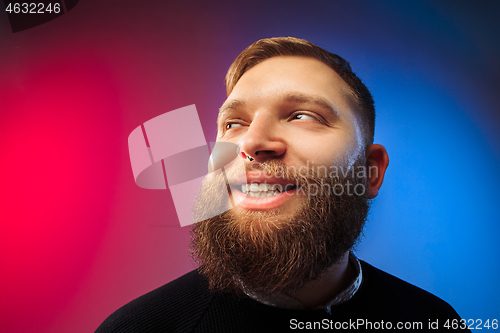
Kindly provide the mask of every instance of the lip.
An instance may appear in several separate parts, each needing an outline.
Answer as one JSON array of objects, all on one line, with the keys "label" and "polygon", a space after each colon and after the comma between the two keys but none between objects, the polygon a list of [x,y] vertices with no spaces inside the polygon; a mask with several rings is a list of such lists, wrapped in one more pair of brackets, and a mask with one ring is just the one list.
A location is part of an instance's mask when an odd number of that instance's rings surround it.
[{"label": "lip", "polygon": [[237,189],[236,186],[248,183],[257,183],[280,184],[284,186],[289,184],[296,185],[292,182],[283,179],[267,176],[260,174],[255,174],[247,173],[246,176],[240,177],[230,183],[232,193],[234,201],[240,207],[249,210],[269,210],[277,208],[284,205],[301,194],[298,193],[298,188],[294,188],[290,190],[267,197],[251,197]]},{"label": "lip", "polygon": [[291,184],[295,184],[291,181],[288,181],[284,179],[280,178],[273,177],[263,174],[263,172],[249,172],[244,175],[239,176],[235,180],[231,181],[231,185],[240,185],[248,183],[258,183],[279,184],[284,185]]}]

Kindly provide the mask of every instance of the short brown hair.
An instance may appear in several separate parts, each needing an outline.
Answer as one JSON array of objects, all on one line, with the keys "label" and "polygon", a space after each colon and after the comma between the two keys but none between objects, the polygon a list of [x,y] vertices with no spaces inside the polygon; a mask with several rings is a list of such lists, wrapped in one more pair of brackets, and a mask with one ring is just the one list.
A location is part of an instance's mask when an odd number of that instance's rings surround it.
[{"label": "short brown hair", "polygon": [[371,94],[367,88],[352,70],[350,65],[346,60],[339,56],[329,52],[306,40],[292,37],[278,37],[274,38],[268,38],[259,40],[248,47],[237,57],[231,65],[226,75],[226,88],[228,97],[238,81],[246,71],[263,61],[270,58],[278,56],[302,56],[314,58],[324,63],[330,67],[348,84],[355,99],[359,107],[359,115],[362,122],[365,134],[365,144],[373,143],[375,120],[375,115],[374,102]]}]

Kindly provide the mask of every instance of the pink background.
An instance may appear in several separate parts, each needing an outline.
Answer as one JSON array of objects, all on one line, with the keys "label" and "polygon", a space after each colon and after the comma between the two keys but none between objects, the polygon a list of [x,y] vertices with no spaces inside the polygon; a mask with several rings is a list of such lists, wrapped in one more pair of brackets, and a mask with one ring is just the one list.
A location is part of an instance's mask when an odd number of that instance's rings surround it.
[{"label": "pink background", "polygon": [[[180,227],[169,191],[142,189],[135,185],[128,154],[127,139],[131,131],[144,122],[161,114],[187,105],[196,104],[203,124],[211,124],[204,130],[208,141],[213,141],[217,109],[224,100],[224,69],[213,66],[213,50],[224,46],[224,32],[219,20],[207,14],[209,6],[176,8],[170,5],[147,5],[136,2],[104,3],[100,1],[81,1],[72,11],[49,23],[13,34],[4,13],[0,14],[1,67],[0,72],[0,159],[2,182],[1,203],[0,264],[1,280],[0,325],[2,332],[91,332],[115,309],[134,298],[179,276],[193,267],[187,255],[188,229]],[[190,123],[176,125],[189,134]]]}]

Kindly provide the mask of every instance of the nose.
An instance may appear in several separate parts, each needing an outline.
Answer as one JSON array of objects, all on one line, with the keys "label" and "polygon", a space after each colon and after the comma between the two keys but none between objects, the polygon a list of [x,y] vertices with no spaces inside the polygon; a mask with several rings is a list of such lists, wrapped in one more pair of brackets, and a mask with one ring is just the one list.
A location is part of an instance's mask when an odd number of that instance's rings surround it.
[{"label": "nose", "polygon": [[250,161],[263,162],[269,159],[279,158],[285,154],[286,150],[286,146],[282,131],[279,125],[279,120],[273,119],[271,115],[258,114],[252,121],[244,135],[239,142],[239,156]]}]

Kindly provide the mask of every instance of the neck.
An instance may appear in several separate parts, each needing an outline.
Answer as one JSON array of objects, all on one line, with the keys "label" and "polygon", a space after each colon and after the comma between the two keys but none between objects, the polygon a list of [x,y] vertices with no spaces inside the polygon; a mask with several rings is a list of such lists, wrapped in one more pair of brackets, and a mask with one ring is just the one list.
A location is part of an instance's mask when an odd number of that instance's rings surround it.
[{"label": "neck", "polygon": [[312,309],[324,304],[336,296],[349,285],[356,275],[352,265],[349,264],[349,251],[347,251],[339,262],[330,268],[317,280],[311,282],[290,296],[298,300],[306,309]]}]

